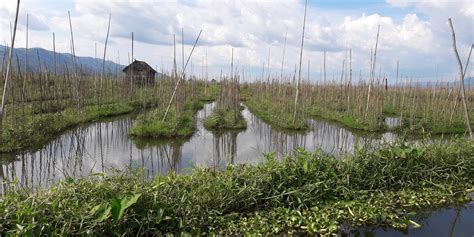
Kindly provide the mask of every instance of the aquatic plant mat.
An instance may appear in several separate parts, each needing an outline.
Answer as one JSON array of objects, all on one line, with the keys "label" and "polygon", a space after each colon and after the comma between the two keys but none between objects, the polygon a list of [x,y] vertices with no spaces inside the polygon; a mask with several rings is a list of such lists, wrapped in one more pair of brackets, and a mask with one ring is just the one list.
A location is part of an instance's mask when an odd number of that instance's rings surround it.
[{"label": "aquatic plant mat", "polygon": [[213,113],[204,119],[204,126],[208,129],[212,130],[227,129],[243,129],[247,128],[247,123],[241,112],[240,108],[236,109],[214,109]]},{"label": "aquatic plant mat", "polygon": [[192,136],[196,129],[196,122],[195,113],[204,107],[204,102],[198,100],[195,102],[187,102],[184,106],[182,113],[177,113],[175,108],[169,109],[169,114],[164,121],[162,119],[165,114],[165,109],[156,109],[146,113],[139,115],[134,125],[129,129],[129,134],[136,137],[155,138],[180,138]]},{"label": "aquatic plant mat", "polygon": [[338,232],[341,224],[348,224],[354,227],[365,225],[388,226],[401,229],[418,225],[412,220],[417,210],[460,204],[469,201],[466,194],[472,190],[474,177],[474,143],[463,140],[454,140],[443,144],[422,144],[414,145],[402,143],[386,145],[373,152],[358,150],[355,154],[337,158],[330,155],[299,150],[297,155],[280,160],[269,154],[266,162],[255,166],[246,165],[230,166],[224,170],[196,169],[192,174],[159,176],[151,181],[145,181],[139,172],[118,173],[110,176],[101,174],[82,179],[67,179],[46,190],[40,190],[33,193],[25,190],[12,191],[0,200],[0,234],[71,235],[154,235],[165,233],[219,234],[272,233],[304,232],[325,234]]},{"label": "aquatic plant mat", "polygon": [[114,103],[116,104],[94,105],[85,107],[78,111],[70,108],[56,113],[50,113],[27,117],[23,120],[21,120],[23,123],[13,126],[10,124],[4,124],[3,130],[0,130],[0,152],[7,152],[18,151],[40,145],[45,143],[68,128],[81,124],[94,121],[103,118],[130,113],[136,110],[138,106],[136,106],[132,103]]}]

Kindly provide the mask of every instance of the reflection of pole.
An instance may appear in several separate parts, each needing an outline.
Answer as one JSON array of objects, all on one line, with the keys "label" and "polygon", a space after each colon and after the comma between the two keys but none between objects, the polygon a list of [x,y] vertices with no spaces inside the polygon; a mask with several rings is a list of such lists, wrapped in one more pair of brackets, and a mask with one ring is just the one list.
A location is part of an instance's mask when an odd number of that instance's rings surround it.
[{"label": "reflection of pole", "polygon": [[458,221],[460,214],[460,209],[461,208],[457,207],[455,209],[455,215],[452,223],[451,226],[449,234],[449,237],[451,237],[455,236],[455,227]]},{"label": "reflection of pole", "polygon": [[172,152],[172,162],[170,165],[171,170],[176,173],[178,170],[178,165],[180,164],[182,153],[182,146],[181,142],[174,142],[171,144]]},{"label": "reflection of pole", "polygon": [[[141,166],[142,167],[144,168],[145,166],[145,162],[144,151],[142,150],[139,151],[141,160],[142,163]],[[144,177],[146,175],[144,171],[143,174]]]},{"label": "reflection of pole", "polygon": [[231,132],[230,137],[230,164],[234,164],[237,151],[237,137],[238,133],[236,132]]},{"label": "reflection of pole", "polygon": [[21,159],[21,166],[22,170],[21,175],[21,181],[20,179],[21,184],[28,183],[27,174],[27,169],[26,165],[25,156],[26,155],[22,154]]},{"label": "reflection of pole", "polygon": [[[2,189],[0,190],[0,194],[5,194],[6,192],[7,186],[7,182],[3,181],[2,182]],[[0,176],[1,180],[7,180],[4,173],[3,166],[0,166]],[[6,166],[7,168],[7,165]]]},{"label": "reflection of pole", "polygon": [[129,152],[130,150],[129,157],[129,165],[131,168],[132,164],[133,153],[132,146],[132,142],[130,142],[129,145]]},{"label": "reflection of pole", "polygon": [[150,157],[151,169],[151,173],[153,177],[155,176],[154,161],[154,156],[153,158],[154,151],[153,153],[153,148],[154,147],[150,148]]},{"label": "reflection of pole", "polygon": [[[98,142],[100,155],[101,163],[101,170],[103,173],[105,168],[104,165],[104,159],[103,148],[102,133],[102,129],[99,123],[98,130]],[[91,171],[92,173],[92,170]]]},{"label": "reflection of pole", "polygon": [[214,163],[212,168],[215,168],[219,166],[221,154],[220,149],[221,134],[214,134],[213,143],[215,149],[214,150],[213,157],[213,161]]}]

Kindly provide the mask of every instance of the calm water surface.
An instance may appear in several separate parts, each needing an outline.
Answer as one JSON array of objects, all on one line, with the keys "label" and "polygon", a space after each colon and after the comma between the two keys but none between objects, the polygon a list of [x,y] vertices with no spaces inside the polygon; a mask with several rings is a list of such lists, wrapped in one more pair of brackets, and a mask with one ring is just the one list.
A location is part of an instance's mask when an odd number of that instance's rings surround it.
[{"label": "calm water surface", "polygon": [[452,208],[446,208],[438,210],[423,212],[414,220],[421,225],[421,228],[417,228],[409,229],[404,232],[388,228],[372,227],[363,227],[348,233],[341,234],[342,236],[367,237],[403,237],[407,236],[418,237],[474,237],[474,203],[472,202],[464,206]]},{"label": "calm water surface", "polygon": [[[56,181],[65,177],[82,177],[93,173],[108,172],[115,169],[142,168],[149,177],[170,172],[185,173],[190,172],[193,167],[205,167],[222,168],[229,164],[256,164],[264,161],[263,153],[273,152],[279,157],[293,153],[296,148],[301,147],[307,150],[312,151],[319,149],[337,155],[353,151],[356,146],[372,146],[382,142],[395,140],[396,135],[389,133],[375,135],[371,134],[360,134],[324,121],[310,121],[311,131],[304,133],[298,133],[276,130],[251,114],[248,109],[243,109],[243,115],[249,126],[243,131],[212,132],[205,129],[202,124],[202,120],[211,113],[215,104],[207,104],[197,115],[197,131],[190,139],[155,140],[133,139],[128,136],[128,129],[133,125],[134,115],[124,116],[89,124],[67,131],[38,150],[14,154],[0,154],[0,194],[7,192],[10,188],[19,186],[28,188],[47,187]],[[362,236],[395,236],[403,233],[396,231],[392,232],[379,229],[372,230],[366,229],[355,235]],[[469,215],[463,219],[470,218],[470,232],[472,237],[473,207],[461,210],[459,215]],[[436,218],[444,220],[455,209],[447,209],[438,214],[433,214]],[[387,125],[395,126],[398,122],[395,118],[386,121]],[[429,231],[438,228],[438,224],[430,224]]]},{"label": "calm water surface", "polygon": [[18,186],[30,188],[45,186],[65,177],[79,177],[86,176],[92,173],[109,172],[113,169],[142,168],[151,177],[157,174],[164,174],[171,171],[181,173],[189,172],[194,167],[209,167],[222,168],[229,164],[255,164],[264,161],[263,153],[273,152],[279,157],[292,153],[298,146],[310,151],[318,149],[337,155],[343,153],[353,151],[355,146],[369,146],[380,142],[393,140],[395,136],[389,133],[376,136],[367,136],[355,133],[327,122],[310,120],[310,124],[312,128],[309,132],[299,133],[276,130],[251,114],[247,108],[242,113],[248,124],[248,129],[240,131],[214,132],[206,130],[202,124],[202,120],[211,113],[214,104],[207,104],[197,115],[197,131],[190,139],[154,139],[150,140],[132,138],[128,136],[128,129],[133,125],[134,115],[125,116],[86,125],[67,131],[38,150],[16,154],[0,154],[0,180],[4,183],[0,189],[0,193],[4,192],[9,187],[8,183],[15,180]]}]

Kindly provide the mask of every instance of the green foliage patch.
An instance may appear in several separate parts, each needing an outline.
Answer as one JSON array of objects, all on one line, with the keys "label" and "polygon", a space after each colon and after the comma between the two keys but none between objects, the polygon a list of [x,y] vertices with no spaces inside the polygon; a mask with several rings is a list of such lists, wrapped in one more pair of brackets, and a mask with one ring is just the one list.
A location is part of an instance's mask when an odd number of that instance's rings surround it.
[{"label": "green foliage patch", "polygon": [[20,235],[153,235],[169,233],[213,234],[254,234],[313,233],[326,234],[337,233],[341,223],[348,223],[354,227],[362,225],[378,225],[405,228],[416,224],[412,220],[417,210],[456,204],[468,201],[466,194],[473,188],[474,172],[474,143],[464,140],[454,140],[447,143],[413,145],[404,143],[388,144],[375,151],[359,150],[354,154],[338,158],[318,152],[310,153],[299,149],[296,155],[278,160],[271,154],[266,155],[268,161],[255,166],[248,165],[230,166],[224,170],[198,169],[187,175],[172,174],[159,176],[150,181],[144,181],[139,172],[119,173],[110,176],[101,174],[82,179],[67,179],[50,188],[33,193],[23,190],[13,191],[0,200],[0,233]]},{"label": "green foliage patch", "polygon": [[189,137],[194,133],[196,128],[196,124],[195,113],[199,110],[203,108],[204,104],[201,100],[196,102],[187,102],[183,111],[179,116],[176,113],[176,107],[171,107],[166,118],[163,122],[163,119],[166,108],[160,108],[139,115],[134,125],[129,130],[129,134],[137,137],[160,138]]}]

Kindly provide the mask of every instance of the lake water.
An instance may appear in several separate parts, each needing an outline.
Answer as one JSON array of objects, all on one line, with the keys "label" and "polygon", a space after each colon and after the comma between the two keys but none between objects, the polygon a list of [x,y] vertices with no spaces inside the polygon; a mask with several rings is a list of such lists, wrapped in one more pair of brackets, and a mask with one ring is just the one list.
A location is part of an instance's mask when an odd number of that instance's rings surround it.
[{"label": "lake water", "polygon": [[389,228],[373,227],[362,227],[352,231],[348,231],[347,233],[342,233],[341,236],[346,237],[352,236],[357,237],[403,237],[407,236],[416,237],[474,237],[474,202],[472,202],[460,207],[450,208],[445,208],[437,210],[421,212],[414,220],[422,226],[419,228],[412,228],[405,231],[400,231]]},{"label": "lake water", "polygon": [[197,113],[197,131],[190,139],[136,139],[128,136],[128,129],[133,125],[134,115],[128,115],[85,125],[69,130],[36,151],[13,154],[0,154],[0,180],[4,183],[0,189],[0,193],[6,192],[9,181],[16,180],[18,186],[30,188],[48,186],[52,183],[65,177],[82,177],[93,173],[108,172],[112,169],[141,168],[151,177],[157,174],[165,174],[171,171],[179,173],[189,172],[194,167],[207,167],[222,168],[230,164],[255,164],[264,161],[264,153],[273,152],[279,157],[293,153],[296,148],[301,147],[310,151],[318,149],[337,155],[347,152],[352,152],[356,146],[368,146],[385,141],[390,141],[394,139],[394,135],[390,133],[375,135],[359,134],[327,122],[310,120],[311,131],[303,133],[290,132],[274,129],[250,113],[248,109],[244,109],[242,113],[248,124],[248,129],[240,131],[212,132],[207,130],[203,127],[202,120],[212,112],[214,104],[206,104],[204,108]]},{"label": "lake water", "polygon": [[[243,109],[243,116],[247,120],[248,128],[241,131],[211,132],[203,127],[202,120],[213,111],[214,104],[206,104],[204,108],[197,113],[197,132],[189,139],[133,139],[128,136],[128,129],[133,125],[134,115],[123,116],[84,125],[67,131],[37,150],[13,154],[0,154],[0,194],[7,192],[10,188],[19,186],[28,188],[47,187],[58,180],[67,177],[82,177],[94,173],[109,172],[113,169],[142,168],[149,177],[170,172],[184,173],[191,172],[193,167],[209,167],[219,169],[231,164],[256,164],[264,161],[264,153],[273,152],[279,157],[293,153],[296,148],[301,147],[309,151],[320,150],[337,155],[353,152],[356,146],[373,146],[380,143],[393,141],[397,137],[392,133],[378,134],[366,134],[352,131],[328,122],[310,120],[310,131],[303,133],[288,132],[275,129],[251,114],[248,109]],[[418,236],[439,236],[430,234],[438,228],[448,228],[450,221],[440,224],[435,220],[442,219],[449,219],[454,209],[445,209],[439,214],[434,213],[427,231]],[[469,226],[464,227],[466,220],[456,227],[462,229],[456,233],[473,233],[473,207],[461,210],[459,219],[465,220],[464,215],[471,217]],[[404,233],[396,231],[388,231],[380,229],[361,229],[356,236],[396,236]],[[397,123],[395,119],[386,122],[392,125]],[[410,232],[416,233],[426,227]]]}]

